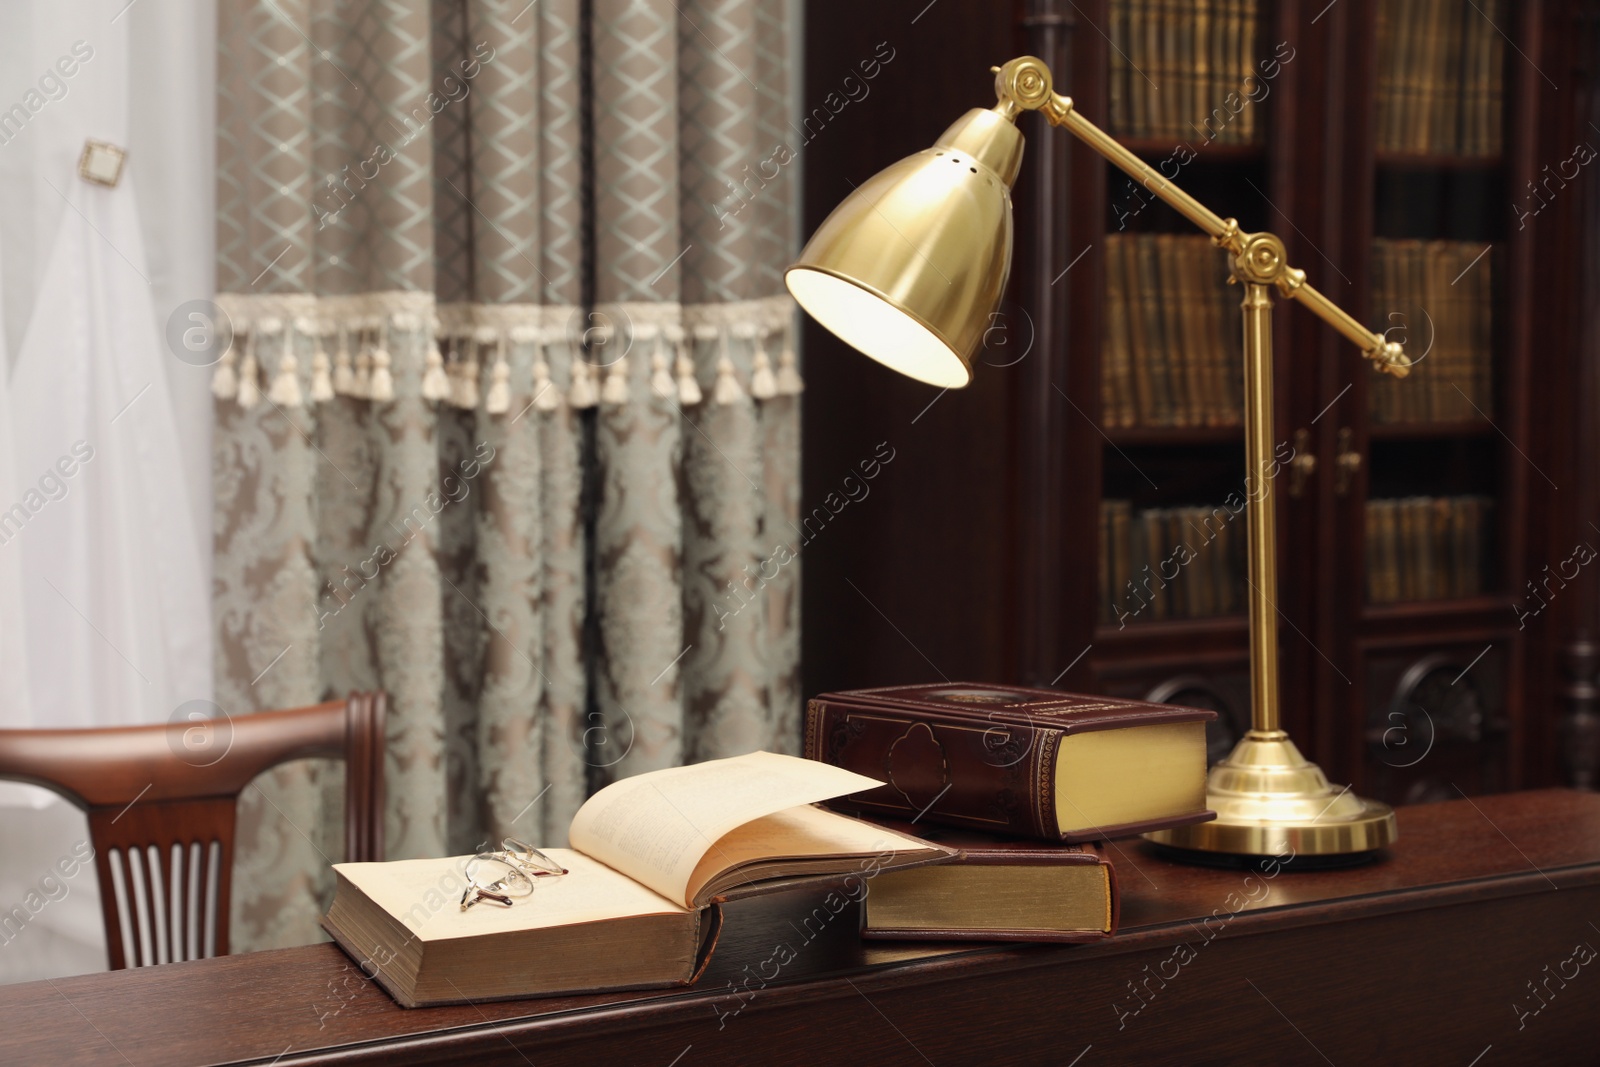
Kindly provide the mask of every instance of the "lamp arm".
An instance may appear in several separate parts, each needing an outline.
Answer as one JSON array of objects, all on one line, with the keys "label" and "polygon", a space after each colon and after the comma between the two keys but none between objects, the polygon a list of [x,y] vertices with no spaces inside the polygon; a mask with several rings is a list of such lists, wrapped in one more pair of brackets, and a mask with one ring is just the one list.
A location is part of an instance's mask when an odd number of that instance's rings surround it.
[{"label": "lamp arm", "polygon": [[1299,301],[1360,348],[1379,370],[1400,378],[1408,375],[1411,363],[1400,345],[1369,329],[1306,281],[1304,271],[1287,266],[1282,240],[1270,233],[1242,233],[1236,220],[1221,218],[1076,110],[1071,99],[1052,90],[1049,67],[1035,57],[1020,57],[995,69],[998,110],[1012,121],[1021,110],[1039,110],[1051,125],[1065,128],[1199,228],[1231,255],[1235,274],[1241,281],[1273,285],[1283,296]]}]

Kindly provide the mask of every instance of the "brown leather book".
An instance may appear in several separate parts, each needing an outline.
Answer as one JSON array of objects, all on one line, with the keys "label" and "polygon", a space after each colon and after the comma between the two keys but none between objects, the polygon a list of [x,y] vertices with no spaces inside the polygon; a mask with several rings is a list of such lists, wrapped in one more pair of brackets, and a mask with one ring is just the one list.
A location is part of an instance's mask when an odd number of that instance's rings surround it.
[{"label": "brown leather book", "polygon": [[883,872],[870,881],[864,902],[863,939],[908,940],[1015,941],[1081,943],[1105,939],[1117,930],[1119,899],[1114,868],[1096,843],[1078,845],[1044,844],[958,828],[933,827],[896,820],[869,820],[898,834],[914,835],[961,851],[961,857],[950,863],[913,870]]},{"label": "brown leather book", "polygon": [[1212,819],[1215,814],[1205,808],[1205,727],[1215,712],[1109,697],[1070,694],[1055,690],[974,683],[940,683],[847,691],[822,695],[808,701],[804,755],[887,782],[885,786],[850,795],[842,804],[878,814],[1054,841],[1082,842],[1124,836]]}]

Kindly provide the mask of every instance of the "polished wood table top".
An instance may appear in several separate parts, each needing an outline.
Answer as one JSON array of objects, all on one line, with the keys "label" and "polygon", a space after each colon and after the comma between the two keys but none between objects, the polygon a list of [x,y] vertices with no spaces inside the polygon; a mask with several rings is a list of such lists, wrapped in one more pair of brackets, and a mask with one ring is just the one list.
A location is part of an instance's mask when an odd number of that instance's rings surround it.
[{"label": "polished wood table top", "polygon": [[[1536,962],[1561,970],[1578,942],[1599,943],[1600,891],[1600,796],[1553,790],[1476,798],[1401,809],[1399,842],[1375,864],[1332,870],[1225,869],[1174,864],[1137,840],[1112,845],[1123,897],[1121,933],[1092,946],[948,945],[859,941],[852,910],[798,925],[806,910],[782,894],[729,906],[723,939],[706,974],[693,989],[542,999],[406,1010],[368,981],[336,946],[325,944],[0,988],[0,1064],[190,1065],[230,1063],[655,1063],[660,1065],[752,1062],[1067,1063],[1083,1049],[1087,1067],[1172,1040],[1175,1027],[1220,1051],[1231,1023],[1267,1029],[1279,1047],[1256,1062],[1361,1063],[1362,1031],[1330,1022],[1317,1005],[1347,1003],[1347,1015],[1394,983],[1423,982],[1413,1002],[1371,1005],[1373,1026],[1390,1014],[1418,1013],[1405,1033],[1451,1009],[1451,1048],[1406,1062],[1466,1063],[1489,1045],[1482,1067],[1518,1060],[1503,1053],[1526,1032],[1556,1043],[1595,1017],[1600,975],[1583,972],[1536,1002],[1524,980],[1550,982]],[[1478,974],[1474,955],[1501,953],[1525,927],[1527,960],[1504,960],[1503,981]],[[1404,947],[1438,917],[1436,941]],[[1234,982],[1232,959],[1261,969]],[[981,1056],[973,1036],[994,1042]]]}]

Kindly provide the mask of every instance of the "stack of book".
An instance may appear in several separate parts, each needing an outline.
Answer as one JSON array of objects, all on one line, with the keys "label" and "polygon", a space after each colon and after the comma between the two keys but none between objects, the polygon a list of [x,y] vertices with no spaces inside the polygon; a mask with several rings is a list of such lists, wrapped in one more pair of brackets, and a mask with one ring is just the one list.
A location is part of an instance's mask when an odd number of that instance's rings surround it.
[{"label": "stack of book", "polygon": [[1141,426],[1230,426],[1242,423],[1241,321],[1236,290],[1229,289],[1226,257],[1204,236],[1157,234],[1113,234],[1106,239],[1107,288],[1105,349],[1102,361],[1102,422],[1107,428]]},{"label": "stack of book", "polygon": [[883,938],[1055,941],[1093,941],[1114,933],[1119,904],[1114,870],[1101,845],[1107,840],[1215,818],[1206,807],[1206,724],[1217,717],[1210,711],[1041,689],[970,683],[943,683],[827,693],[807,702],[805,755],[887,783],[836,802],[833,806],[889,822],[885,825],[962,851],[953,861],[879,874],[864,900],[863,936]]},{"label": "stack of book", "polygon": [[1413,0],[1407,3],[1378,3],[1377,117],[1376,150],[1387,153],[1492,156],[1501,153],[1505,38],[1501,30],[1508,17],[1506,0]]},{"label": "stack of book", "polygon": [[1471,495],[1452,497],[1416,497],[1369,500],[1366,510],[1367,597],[1370,604],[1477,596],[1487,588],[1486,569],[1490,556],[1488,549],[1493,502],[1489,497]]},{"label": "stack of book", "polygon": [[1101,504],[1099,564],[1101,623],[1116,626],[1170,618],[1197,618],[1236,613],[1243,609],[1246,537],[1245,501],[1240,496],[1237,509],[1226,505],[1139,509],[1136,513],[1128,500],[1105,499]]},{"label": "stack of book", "polygon": [[1404,344],[1414,363],[1412,372],[1405,380],[1380,375],[1372,379],[1369,404],[1374,423],[1387,424],[1489,419],[1493,409],[1492,366],[1493,246],[1450,240],[1380,239],[1373,240],[1373,328]]},{"label": "stack of book", "polygon": [[1109,99],[1111,130],[1126,138],[1173,138],[1192,143],[1197,139],[1233,144],[1251,144],[1257,142],[1261,125],[1254,102],[1262,97],[1257,60],[1258,0],[1111,0],[1109,13],[1110,65]]}]

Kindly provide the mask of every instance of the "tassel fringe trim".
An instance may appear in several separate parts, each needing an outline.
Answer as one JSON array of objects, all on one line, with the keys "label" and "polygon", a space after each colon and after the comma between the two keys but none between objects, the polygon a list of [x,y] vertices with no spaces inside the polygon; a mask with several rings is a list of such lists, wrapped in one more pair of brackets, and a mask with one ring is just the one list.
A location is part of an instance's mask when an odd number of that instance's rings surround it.
[{"label": "tassel fringe trim", "polygon": [[498,416],[530,405],[542,412],[641,403],[730,406],[796,396],[804,390],[795,352],[795,311],[788,295],[749,301],[699,305],[624,303],[584,309],[541,305],[437,305],[427,293],[391,292],[321,298],[303,294],[221,294],[215,299],[231,321],[235,341],[214,366],[212,396],[250,410],[265,400],[285,410],[349,399],[386,404],[406,396]]}]

